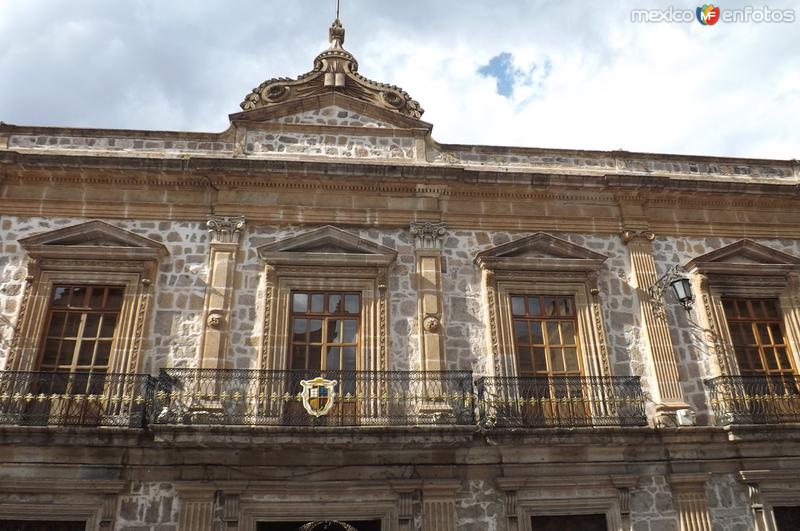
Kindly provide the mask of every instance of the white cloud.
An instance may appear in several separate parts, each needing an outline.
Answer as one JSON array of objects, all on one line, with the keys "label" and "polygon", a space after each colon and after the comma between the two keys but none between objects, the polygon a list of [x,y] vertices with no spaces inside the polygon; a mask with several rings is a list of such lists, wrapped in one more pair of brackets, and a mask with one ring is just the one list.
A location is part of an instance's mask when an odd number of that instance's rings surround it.
[{"label": "white cloud", "polygon": [[[597,4],[576,1],[406,1],[401,6],[357,0],[345,0],[342,15],[348,32],[346,46],[358,57],[361,73],[375,80],[398,84],[420,101],[439,141],[587,149],[605,149],[779,158],[800,156],[800,52],[800,21],[793,24],[635,24],[630,21],[630,9],[662,7],[661,3],[647,0]],[[286,4],[275,0],[109,2],[104,0],[4,0],[0,16],[0,119],[10,123],[185,130],[222,130],[246,93],[265,78],[297,75],[310,69],[314,56],[323,49],[334,6],[327,0],[303,0]],[[551,73],[528,86],[518,83],[510,99],[497,94],[495,80],[478,74],[479,67],[503,52],[511,54],[520,72],[550,60]],[[768,2],[771,8],[794,8],[800,16],[800,1]],[[730,1],[723,8],[744,4]]]}]

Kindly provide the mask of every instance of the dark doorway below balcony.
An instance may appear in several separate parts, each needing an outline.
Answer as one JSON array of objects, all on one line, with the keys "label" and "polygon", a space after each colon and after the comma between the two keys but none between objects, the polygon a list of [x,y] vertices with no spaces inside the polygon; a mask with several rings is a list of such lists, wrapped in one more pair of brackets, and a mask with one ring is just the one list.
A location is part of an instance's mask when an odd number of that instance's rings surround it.
[{"label": "dark doorway below balcony", "polygon": [[82,521],[43,521],[21,520],[0,520],[0,531],[86,531],[86,522]]},{"label": "dark doorway below balcony", "polygon": [[774,507],[773,511],[778,531],[800,531],[800,507],[794,506],[788,507]]},{"label": "dark doorway below balcony", "polygon": [[607,531],[606,515],[600,514],[592,514],[590,515],[572,515],[536,516],[532,517],[531,522],[533,531]]},{"label": "dark doorway below balcony", "polygon": [[257,526],[257,531],[351,531],[354,529],[357,531],[380,531],[381,527],[380,521],[375,520],[369,521],[314,521],[302,520],[304,521],[286,522],[260,522]]}]

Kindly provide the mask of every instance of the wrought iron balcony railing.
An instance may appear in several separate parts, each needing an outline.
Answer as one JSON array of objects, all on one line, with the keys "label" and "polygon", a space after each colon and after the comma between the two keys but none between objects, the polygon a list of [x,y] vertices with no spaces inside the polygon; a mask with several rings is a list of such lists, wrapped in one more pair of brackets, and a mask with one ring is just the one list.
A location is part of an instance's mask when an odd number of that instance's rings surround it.
[{"label": "wrought iron balcony railing", "polygon": [[705,382],[710,391],[710,405],[718,425],[745,424],[775,424],[800,422],[800,377],[792,375],[783,376],[721,376]]},{"label": "wrought iron balcony railing", "polygon": [[642,426],[647,424],[644,399],[639,377],[490,377],[480,378],[476,383],[479,415],[484,428],[503,427],[578,427],[601,426]]},{"label": "wrought iron balcony railing", "polygon": [[156,379],[148,375],[134,374],[116,374],[73,372],[38,372],[0,371],[0,425],[72,425],[95,426],[144,427]]},{"label": "wrought iron balcony railing", "polygon": [[[152,423],[159,424],[243,425],[306,426],[471,425],[475,423],[472,375],[469,371],[428,372],[302,371],[185,369],[163,369],[155,392]],[[308,384],[318,377],[333,383]],[[326,407],[330,408],[323,415],[314,416]]]}]

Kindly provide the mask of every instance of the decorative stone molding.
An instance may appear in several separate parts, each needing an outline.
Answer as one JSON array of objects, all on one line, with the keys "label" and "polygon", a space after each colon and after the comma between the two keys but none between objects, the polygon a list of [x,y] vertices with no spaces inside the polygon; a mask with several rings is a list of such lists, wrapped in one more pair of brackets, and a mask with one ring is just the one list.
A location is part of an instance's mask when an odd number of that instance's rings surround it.
[{"label": "decorative stone molding", "polygon": [[206,225],[211,238],[211,243],[229,243],[238,244],[242,232],[245,226],[246,220],[244,216],[227,217],[217,216],[209,216]]},{"label": "decorative stone molding", "polygon": [[426,332],[433,333],[437,332],[442,327],[438,318],[436,315],[427,314],[423,320],[423,328]]},{"label": "decorative stone molding", "polygon": [[655,240],[655,233],[651,231],[647,230],[633,230],[629,229],[623,231],[621,235],[623,242],[627,244],[634,240],[639,239],[646,241],[651,242]]},{"label": "decorative stone molding", "polygon": [[159,261],[168,254],[166,247],[159,243],[99,220],[95,220],[42,233],[20,239],[19,243],[29,256],[28,271],[22,303],[6,368],[10,370],[37,370],[40,340],[45,331],[47,311],[52,295],[53,286],[58,284],[115,285],[124,287],[123,301],[109,363],[109,372],[130,373],[140,370],[140,357],[145,339],[144,330],[152,296],[151,284],[157,274]]},{"label": "decorative stone molding", "polygon": [[369,80],[358,73],[358,63],[354,56],[342,47],[345,37],[345,30],[338,18],[330,26],[329,35],[330,47],[315,58],[313,69],[309,72],[299,76],[294,80],[287,78],[274,78],[264,82],[251,92],[240,105],[245,112],[286,103],[335,91],[352,97],[362,102],[418,120],[424,111],[418,102],[410,97],[407,92],[396,86]]},{"label": "decorative stone molding", "polygon": [[737,479],[748,487],[749,504],[754,521],[755,531],[776,531],[773,508],[784,506],[792,507],[800,506],[800,471],[795,469],[783,469],[779,470],[741,470]]},{"label": "decorative stone molding", "polygon": [[461,484],[453,484],[443,483],[441,484],[432,484],[423,486],[423,531],[456,531],[455,493],[459,490]]},{"label": "decorative stone molding", "polygon": [[239,241],[245,226],[244,216],[230,217],[210,216],[206,223],[211,239],[208,266],[209,274],[204,304],[205,322],[199,346],[200,364],[202,368],[228,368],[230,361],[226,358],[229,347],[229,320],[234,294],[234,281]]},{"label": "decorative stone molding", "polygon": [[722,302],[723,297],[774,298],[779,300],[783,316],[788,341],[797,366],[800,361],[798,354],[800,346],[800,288],[798,281],[800,270],[800,258],[771,248],[748,239],[745,239],[692,259],[684,266],[691,275],[693,288],[698,304],[698,314],[717,375],[733,375],[740,374]]},{"label": "decorative stone molding", "polygon": [[223,499],[223,519],[225,523],[225,527],[226,531],[234,531],[238,530],[240,507],[240,494],[224,494]]},{"label": "decorative stone molding", "polygon": [[442,241],[447,232],[446,225],[444,222],[412,222],[410,226],[410,232],[414,238],[416,249],[442,249]]},{"label": "decorative stone molding", "polygon": [[575,300],[581,355],[586,376],[610,376],[611,372],[601,308],[598,298],[597,272],[607,258],[603,255],[542,232],[480,252],[476,255],[475,261],[482,269],[485,299],[489,317],[487,325],[487,345],[492,356],[493,376],[516,376],[517,368],[514,346],[510,294],[538,294],[571,295]]},{"label": "decorative stone molding", "polygon": [[279,370],[285,369],[288,361],[287,347],[290,297],[292,291],[309,289],[355,291],[361,293],[361,310],[360,351],[357,358],[357,370],[386,370],[388,366],[388,296],[386,288],[389,267],[398,254],[395,250],[331,226],[327,226],[259,247],[257,251],[265,264],[265,298],[263,310],[263,327],[259,368]]}]

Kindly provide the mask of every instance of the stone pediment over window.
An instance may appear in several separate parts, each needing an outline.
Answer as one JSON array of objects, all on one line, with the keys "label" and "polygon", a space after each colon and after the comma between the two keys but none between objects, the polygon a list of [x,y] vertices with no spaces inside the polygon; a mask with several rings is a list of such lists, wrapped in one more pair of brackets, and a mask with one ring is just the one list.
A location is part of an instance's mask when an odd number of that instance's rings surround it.
[{"label": "stone pediment over window", "polygon": [[163,244],[99,220],[94,220],[88,222],[57,229],[27,237],[19,240],[20,245],[25,249],[30,257],[64,258],[77,257],[82,259],[147,260],[155,260],[169,253]]},{"label": "stone pediment over window", "polygon": [[608,257],[577,245],[544,233],[537,233],[530,236],[497,246],[479,253],[475,256],[475,262],[484,269],[497,270],[561,271],[579,271],[583,272],[596,271]]},{"label": "stone pediment over window", "polygon": [[793,271],[800,271],[800,258],[772,248],[748,239],[744,239],[737,242],[695,258],[688,262],[685,266],[687,270],[695,270],[703,274],[716,275],[727,275],[746,276],[785,275]]},{"label": "stone pediment over window", "polygon": [[262,259],[269,264],[307,264],[330,265],[342,264],[352,266],[356,265],[371,266],[387,266],[396,259],[397,252],[393,249],[364,239],[359,236],[331,226],[325,226],[318,229],[262,246],[257,249]]}]

